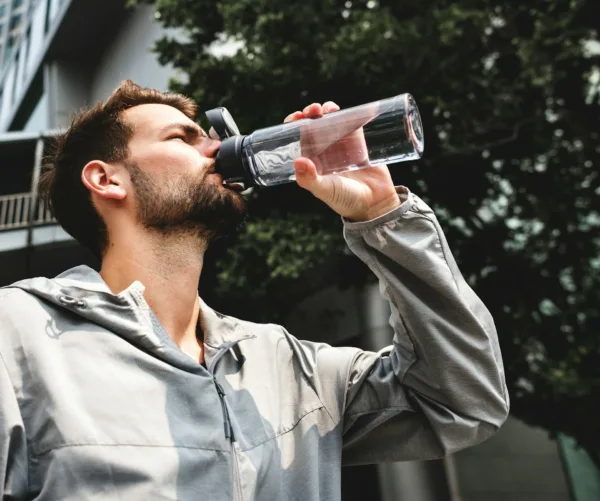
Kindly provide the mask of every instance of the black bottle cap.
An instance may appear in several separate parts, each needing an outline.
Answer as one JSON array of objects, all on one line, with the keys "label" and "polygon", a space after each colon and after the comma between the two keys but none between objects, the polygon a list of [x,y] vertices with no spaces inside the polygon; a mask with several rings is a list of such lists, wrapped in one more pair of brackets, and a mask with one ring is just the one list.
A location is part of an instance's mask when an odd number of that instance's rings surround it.
[{"label": "black bottle cap", "polygon": [[233,118],[229,112],[224,106],[206,111],[205,114],[210,124],[221,140],[240,134],[239,129]]},{"label": "black bottle cap", "polygon": [[240,135],[236,135],[225,139],[221,142],[221,146],[216,156],[216,164],[215,166],[216,172],[222,175],[224,182],[228,183],[239,182],[243,182],[246,187],[254,185],[252,178],[249,174],[244,161],[242,148],[244,140],[246,136]]}]

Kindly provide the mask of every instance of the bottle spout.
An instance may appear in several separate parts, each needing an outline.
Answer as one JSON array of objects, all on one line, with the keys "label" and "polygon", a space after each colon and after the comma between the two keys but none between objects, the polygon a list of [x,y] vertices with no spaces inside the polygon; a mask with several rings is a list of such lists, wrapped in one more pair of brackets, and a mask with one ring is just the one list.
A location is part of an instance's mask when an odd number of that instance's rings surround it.
[{"label": "bottle spout", "polygon": [[243,155],[242,146],[245,136],[239,135],[222,140],[220,148],[215,157],[215,169],[223,178],[224,184],[242,183],[245,187],[253,184],[252,180],[245,166]]}]

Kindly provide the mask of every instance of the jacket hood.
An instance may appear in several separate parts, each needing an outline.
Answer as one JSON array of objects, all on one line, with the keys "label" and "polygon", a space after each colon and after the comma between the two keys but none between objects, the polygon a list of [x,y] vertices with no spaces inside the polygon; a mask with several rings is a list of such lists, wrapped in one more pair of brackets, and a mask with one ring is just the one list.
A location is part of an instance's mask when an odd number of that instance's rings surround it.
[{"label": "jacket hood", "polygon": [[[79,266],[66,271],[53,279],[38,277],[17,282],[9,286],[20,289],[41,299],[109,330],[146,350],[158,355],[163,354],[175,345],[170,339],[149,307],[143,295],[145,288],[141,282],[135,281],[119,294],[113,294],[98,272],[87,266]],[[210,357],[225,348],[229,348],[242,340],[252,338],[244,330],[239,320],[221,314],[213,310],[200,299],[202,317],[203,317],[207,364],[210,364]]]}]

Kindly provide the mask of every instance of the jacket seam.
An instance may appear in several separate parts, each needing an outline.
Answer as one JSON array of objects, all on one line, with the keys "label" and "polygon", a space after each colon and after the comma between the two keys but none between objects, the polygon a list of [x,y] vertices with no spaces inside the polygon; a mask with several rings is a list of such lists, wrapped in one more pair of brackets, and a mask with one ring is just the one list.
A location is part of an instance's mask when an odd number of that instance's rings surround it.
[{"label": "jacket seam", "polygon": [[298,426],[304,418],[313,413],[321,409],[326,408],[321,401],[321,406],[314,408],[302,415],[298,421],[292,426],[277,433],[272,437],[266,439],[258,443],[246,448],[240,449],[243,452],[245,452],[256,448],[268,442],[278,438],[283,435],[290,432]]},{"label": "jacket seam", "polygon": [[353,366],[357,359],[361,353],[361,350],[353,356],[346,372],[346,375],[343,392],[344,391],[342,406],[341,419],[341,429],[344,430],[345,428],[345,420],[351,416],[346,414],[346,404],[348,399],[348,395],[350,379],[350,374]]},{"label": "jacket seam", "polygon": [[87,443],[77,443],[63,444],[47,448],[40,451],[32,452],[32,455],[38,458],[51,452],[62,449],[76,447],[135,447],[156,448],[179,449],[202,450],[224,452],[229,452],[229,449],[220,449],[214,448],[179,445],[161,445],[147,444],[125,443],[114,444],[106,443]]},{"label": "jacket seam", "polygon": [[[411,332],[399,307],[396,306],[398,313],[398,319],[402,324],[406,332],[406,335],[411,345],[411,350],[413,357],[413,361],[408,361],[408,365],[401,374],[395,374],[396,377],[401,384],[402,384],[408,372],[418,359],[417,353],[415,349],[415,342],[412,337]],[[397,302],[400,302],[395,296],[392,291],[386,283],[385,288],[387,293],[390,298],[390,303],[392,298],[396,299]],[[399,336],[395,329],[394,330],[394,336]],[[378,271],[383,274],[378,265],[377,267]],[[397,356],[399,357],[401,356],[400,352],[396,352]],[[392,349],[392,351],[396,351],[395,345]]]},{"label": "jacket seam", "polygon": [[350,418],[359,417],[365,415],[378,413],[382,411],[395,411],[399,410],[404,411],[415,412],[415,410],[409,406],[393,406],[389,407],[384,407],[379,409],[363,411],[358,412],[350,414],[346,417]]},{"label": "jacket seam", "polygon": [[333,417],[330,411],[327,406],[323,401],[317,392],[317,397],[321,403],[322,404],[322,408],[327,412],[327,414],[331,420],[334,425],[336,424],[336,420]]},{"label": "jacket seam", "polygon": [[[328,408],[326,404],[321,397],[317,388],[311,378],[306,375],[305,371],[301,371],[303,377],[306,381],[315,394],[315,395],[321,404],[320,408],[324,408],[332,422],[333,426],[338,424],[334,418],[331,412]],[[293,353],[296,354],[290,337],[293,337],[281,326],[279,326],[281,330]],[[313,409],[309,411],[308,410],[307,414],[315,410],[317,409]],[[288,432],[286,431],[279,433],[282,434]],[[303,419],[304,415],[299,419]]]}]

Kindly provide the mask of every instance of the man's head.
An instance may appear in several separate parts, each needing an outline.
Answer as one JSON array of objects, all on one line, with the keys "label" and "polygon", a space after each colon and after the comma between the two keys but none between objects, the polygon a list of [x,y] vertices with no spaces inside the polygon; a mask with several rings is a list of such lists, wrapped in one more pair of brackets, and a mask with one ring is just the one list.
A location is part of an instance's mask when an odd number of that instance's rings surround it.
[{"label": "man's head", "polygon": [[231,231],[241,223],[244,213],[244,200],[240,195],[223,186],[221,177],[214,173],[214,157],[221,143],[209,137],[196,123],[197,107],[192,100],[181,95],[144,88],[125,80],[106,101],[78,114],[67,131],[57,138],[54,151],[48,158],[38,186],[40,194],[49,205],[58,221],[71,235],[101,258],[120,220],[129,218],[145,230],[163,233],[195,234],[206,239]]}]

